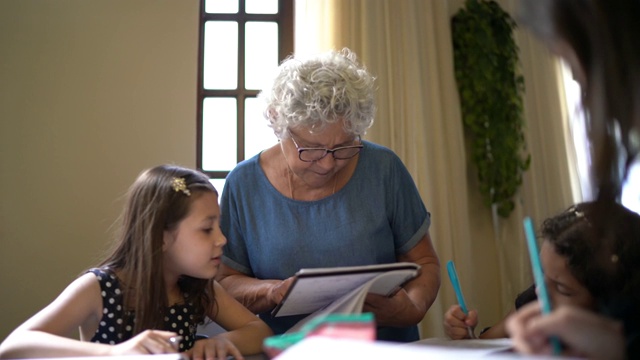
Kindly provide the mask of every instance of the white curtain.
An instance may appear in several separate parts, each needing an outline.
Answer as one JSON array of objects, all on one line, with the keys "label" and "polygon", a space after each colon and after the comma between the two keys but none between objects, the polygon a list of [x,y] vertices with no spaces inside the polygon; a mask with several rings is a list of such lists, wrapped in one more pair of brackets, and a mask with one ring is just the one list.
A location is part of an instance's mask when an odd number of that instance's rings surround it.
[{"label": "white curtain", "polygon": [[521,59],[527,90],[525,98],[526,136],[532,159],[531,168],[527,171],[515,210],[509,219],[498,219],[483,205],[477,189],[475,168],[467,162],[465,141],[454,75],[450,20],[463,1],[429,0],[296,0],[296,52],[315,52],[333,48],[350,47],[377,77],[378,93],[378,110],[376,122],[365,138],[393,149],[401,158],[411,173],[432,216],[431,234],[442,265],[442,285],[437,299],[421,324],[422,337],[442,336],[442,315],[456,300],[446,274],[446,262],[454,259],[469,308],[479,309],[481,328],[496,323],[511,309],[516,295],[531,283],[530,269],[522,227],[522,220],[525,215],[531,216],[536,224],[574,202],[572,191],[562,116],[557,60],[548,55],[542,46],[525,34],[518,32],[516,39],[521,47]]}]

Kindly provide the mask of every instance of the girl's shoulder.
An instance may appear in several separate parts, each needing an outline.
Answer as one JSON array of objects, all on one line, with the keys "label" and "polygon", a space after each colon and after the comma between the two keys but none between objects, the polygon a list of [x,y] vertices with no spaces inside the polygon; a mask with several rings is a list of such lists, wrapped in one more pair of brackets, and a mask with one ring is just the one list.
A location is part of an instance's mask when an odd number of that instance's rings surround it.
[{"label": "girl's shoulder", "polygon": [[120,289],[120,283],[118,278],[116,274],[112,270],[105,268],[90,268],[86,273],[90,273],[94,275],[100,285],[101,290],[106,292],[119,294],[121,290]]},{"label": "girl's shoulder", "polygon": [[80,290],[83,291],[87,291],[91,292],[96,290],[99,286],[100,280],[96,276],[91,274],[88,271],[83,274],[77,277],[73,282],[68,285],[67,289],[71,288],[76,292]]},{"label": "girl's shoulder", "polygon": [[113,272],[106,268],[91,268],[86,271],[86,273],[93,273],[96,277],[100,278],[101,277],[115,277],[115,275]]},{"label": "girl's shoulder", "polygon": [[101,291],[99,283],[96,279],[95,275],[88,273],[84,273],[78,277],[66,287],[56,300],[48,306],[48,315],[42,318],[45,323],[49,321],[59,323],[67,323],[70,328],[85,327],[90,319],[99,319],[102,314],[102,303]]},{"label": "girl's shoulder", "polygon": [[117,280],[117,276],[116,276],[115,272],[108,268],[91,268],[86,271],[86,273],[92,273],[98,278],[108,278],[113,280]]}]

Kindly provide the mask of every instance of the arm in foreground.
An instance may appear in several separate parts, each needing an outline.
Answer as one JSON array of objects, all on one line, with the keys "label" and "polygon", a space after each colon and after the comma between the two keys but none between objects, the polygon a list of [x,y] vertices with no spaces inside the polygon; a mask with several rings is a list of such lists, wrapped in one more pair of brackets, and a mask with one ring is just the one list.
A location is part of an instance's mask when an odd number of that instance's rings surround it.
[{"label": "arm in foreground", "polygon": [[17,328],[0,345],[0,358],[22,358],[88,356],[138,354],[176,353],[168,339],[176,334],[172,332],[147,330],[127,341],[117,345],[101,344],[78,340],[71,338],[78,328],[92,329],[86,332],[95,332],[102,315],[102,298],[100,294],[100,287],[94,274],[87,273],[74,281],[50,304]]},{"label": "arm in foreground", "polygon": [[537,301],[524,306],[507,319],[506,326],[508,332],[513,340],[514,347],[517,351],[529,354],[552,354],[552,348],[549,338],[553,336],[559,338],[564,347],[563,355],[578,356],[602,359],[625,359],[625,341],[622,324],[616,321],[593,312],[575,307],[561,306],[547,315],[542,314],[539,302]]}]

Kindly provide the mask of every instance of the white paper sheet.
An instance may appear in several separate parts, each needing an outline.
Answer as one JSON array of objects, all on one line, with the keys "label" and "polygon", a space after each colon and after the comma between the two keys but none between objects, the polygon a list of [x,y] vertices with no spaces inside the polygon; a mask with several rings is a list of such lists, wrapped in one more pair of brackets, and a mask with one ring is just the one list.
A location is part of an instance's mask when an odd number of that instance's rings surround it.
[{"label": "white paper sheet", "polygon": [[530,356],[504,351],[511,347],[509,339],[489,340],[472,340],[446,341],[439,339],[431,341],[423,341],[407,344],[377,341],[372,342],[344,339],[335,339],[323,337],[310,337],[291,347],[274,359],[277,360],[297,360],[301,359],[310,360],[351,360],[355,359],[380,360],[398,359],[409,360],[442,360],[461,359],[459,360],[487,358],[522,360],[526,359],[547,360],[557,360],[557,357],[545,356]]}]

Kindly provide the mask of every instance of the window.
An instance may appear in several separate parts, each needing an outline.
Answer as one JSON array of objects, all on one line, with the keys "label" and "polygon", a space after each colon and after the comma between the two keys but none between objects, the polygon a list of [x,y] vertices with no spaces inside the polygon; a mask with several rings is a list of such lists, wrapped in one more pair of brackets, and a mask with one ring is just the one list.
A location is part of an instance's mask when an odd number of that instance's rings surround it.
[{"label": "window", "polygon": [[263,116],[256,97],[263,85],[267,83],[281,61],[293,52],[293,0],[201,0],[200,9],[197,124],[197,167],[209,176],[216,189],[221,192],[227,175],[237,163],[276,143],[276,139]]},{"label": "window", "polygon": [[566,63],[562,62],[562,71],[568,115],[568,127],[571,132],[575,154],[575,165],[577,168],[578,179],[581,197],[580,201],[587,201],[595,199],[595,195],[592,182],[592,177],[590,173],[590,168],[592,163],[590,143],[587,137],[587,125],[582,100],[582,92],[580,84],[574,79],[571,69]]},{"label": "window", "polygon": [[[567,65],[563,64],[564,81],[569,112],[570,129],[572,131],[574,144],[576,152],[576,162],[582,195],[582,201],[594,200],[596,195],[593,187],[590,172],[590,168],[592,164],[590,144],[587,138],[586,120],[581,101],[581,87],[573,78],[571,71]],[[640,183],[640,159],[636,159],[630,169],[622,188],[621,201],[622,205],[636,213],[640,213],[640,188],[636,185]]]},{"label": "window", "polygon": [[622,191],[621,202],[624,206],[633,211],[640,214],[640,187],[637,185],[640,184],[640,159],[637,157],[633,164],[629,170],[629,173],[623,185]]}]

